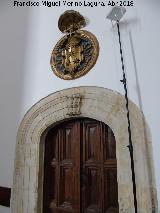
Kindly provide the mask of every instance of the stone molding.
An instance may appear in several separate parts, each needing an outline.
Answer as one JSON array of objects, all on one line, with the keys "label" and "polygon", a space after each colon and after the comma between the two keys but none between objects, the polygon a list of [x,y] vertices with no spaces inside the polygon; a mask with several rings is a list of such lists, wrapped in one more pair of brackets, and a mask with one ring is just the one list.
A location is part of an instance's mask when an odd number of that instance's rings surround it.
[{"label": "stone molding", "polygon": [[80,114],[81,102],[81,95],[79,94],[73,94],[75,95],[67,96],[66,95],[66,99],[68,111],[67,115],[71,116],[80,115],[81,113]]},{"label": "stone molding", "polygon": [[[127,147],[128,143],[127,120],[126,115],[125,100],[123,95],[108,89],[96,87],[78,87],[63,90],[52,94],[39,101],[27,112],[22,121],[18,132],[17,139],[14,176],[11,199],[11,205],[12,213],[42,213],[42,202],[39,202],[43,194],[42,190],[43,182],[43,160],[44,146],[43,134],[49,127],[65,120],[77,117],[87,117],[99,120],[107,124],[112,130],[116,138],[117,170],[118,189],[119,211],[121,213],[134,213],[131,172],[129,151]],[[143,115],[135,104],[129,101],[133,145],[134,149],[135,170],[137,189],[138,213],[157,213],[157,202],[155,182],[152,155],[152,147],[148,129]]]}]

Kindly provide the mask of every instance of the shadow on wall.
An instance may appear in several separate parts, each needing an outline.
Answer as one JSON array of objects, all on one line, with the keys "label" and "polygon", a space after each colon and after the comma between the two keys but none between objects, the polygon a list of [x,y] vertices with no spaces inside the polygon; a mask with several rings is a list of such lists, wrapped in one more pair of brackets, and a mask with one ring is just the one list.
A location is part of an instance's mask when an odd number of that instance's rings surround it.
[{"label": "shadow on wall", "polygon": [[[27,32],[29,13],[29,9],[17,8],[13,7],[12,1],[6,0],[0,0],[0,24],[1,28],[0,43],[0,75],[1,73],[0,82],[0,133],[1,137],[0,160],[0,186],[4,186],[11,187],[12,183],[13,175],[14,157],[16,141],[16,137],[17,131],[21,117],[22,109],[23,95],[23,91],[25,63],[25,59],[27,40]],[[3,211],[1,206],[0,208],[0,212]]]}]

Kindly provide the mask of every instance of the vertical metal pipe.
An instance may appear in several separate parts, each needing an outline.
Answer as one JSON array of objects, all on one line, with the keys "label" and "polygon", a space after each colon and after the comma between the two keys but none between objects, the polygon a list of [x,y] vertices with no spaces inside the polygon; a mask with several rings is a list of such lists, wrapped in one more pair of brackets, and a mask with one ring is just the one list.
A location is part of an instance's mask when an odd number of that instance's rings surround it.
[{"label": "vertical metal pipe", "polygon": [[121,39],[120,32],[119,21],[117,21],[117,26],[119,42],[120,52],[121,60],[123,75],[123,80],[120,81],[123,83],[125,92],[126,108],[127,112],[128,128],[129,141],[129,145],[127,147],[129,148],[131,163],[132,178],[133,188],[134,204],[135,209],[135,213],[138,213],[137,208],[137,202],[136,187],[135,170],[134,164],[133,147],[132,139],[131,134],[130,116],[129,111],[128,101],[128,97],[127,84],[125,72],[124,65],[123,55],[122,50]]}]

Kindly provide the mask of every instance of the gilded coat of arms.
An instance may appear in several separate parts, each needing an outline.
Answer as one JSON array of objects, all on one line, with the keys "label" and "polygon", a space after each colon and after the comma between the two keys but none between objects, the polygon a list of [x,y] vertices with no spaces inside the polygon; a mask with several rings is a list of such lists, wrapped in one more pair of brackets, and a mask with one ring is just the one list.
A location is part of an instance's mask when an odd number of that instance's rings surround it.
[{"label": "gilded coat of arms", "polygon": [[78,12],[71,10],[70,10],[61,15],[59,21],[58,26],[59,24],[59,29],[66,34],[65,36],[61,38],[59,42],[57,43],[52,52],[51,59],[51,66],[54,73],[59,77],[66,80],[69,80],[78,78],[84,75],[93,67],[96,62],[99,52],[99,47],[98,42],[95,36],[91,33],[87,31],[83,30],[78,30],[81,28],[85,26],[85,19]]}]

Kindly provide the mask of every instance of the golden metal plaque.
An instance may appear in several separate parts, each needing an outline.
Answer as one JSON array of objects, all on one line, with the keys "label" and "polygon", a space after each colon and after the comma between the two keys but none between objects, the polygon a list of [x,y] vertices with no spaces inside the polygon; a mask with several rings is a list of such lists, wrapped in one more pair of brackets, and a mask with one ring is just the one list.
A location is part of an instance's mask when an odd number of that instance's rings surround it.
[{"label": "golden metal plaque", "polygon": [[[59,28],[62,32],[66,32],[67,34],[58,41],[52,52],[51,59],[51,66],[54,73],[59,77],[66,80],[69,80],[78,78],[84,75],[93,67],[96,62],[99,52],[99,45],[97,40],[95,36],[91,33],[87,31],[78,29],[84,26],[85,26],[85,21],[83,17],[78,12],[71,10],[73,11],[68,11],[61,15],[60,19],[59,20]],[[68,19],[65,18],[68,17]],[[70,22],[68,20],[69,18]]]}]

